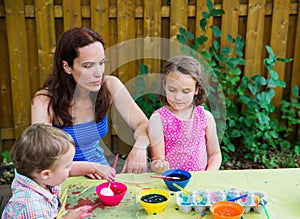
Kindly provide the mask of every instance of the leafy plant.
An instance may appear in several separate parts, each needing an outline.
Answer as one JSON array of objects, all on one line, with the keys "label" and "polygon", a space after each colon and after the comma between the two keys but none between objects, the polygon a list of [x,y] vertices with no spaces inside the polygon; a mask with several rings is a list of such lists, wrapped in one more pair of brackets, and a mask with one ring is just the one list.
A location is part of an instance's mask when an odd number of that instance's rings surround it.
[{"label": "leafy plant", "polygon": [[12,161],[10,159],[10,155],[9,151],[5,151],[1,153],[2,157],[3,158],[2,163],[0,167],[0,185],[5,184],[11,184],[12,181],[14,177],[14,170]]},{"label": "leafy plant", "polygon": [[[234,37],[227,34],[227,40],[233,45],[233,49],[229,47],[220,48],[219,39],[222,35],[221,29],[214,25],[208,26],[208,18],[218,16],[224,14],[224,11],[220,9],[214,9],[211,0],[207,0],[207,4],[208,12],[201,13],[203,17],[200,21],[200,27],[204,31],[204,35],[196,37],[190,32],[181,27],[177,36],[179,42],[192,48],[181,47],[183,52],[196,58],[198,53],[202,55],[213,70],[218,79],[210,81],[209,84],[213,89],[209,91],[216,96],[221,95],[220,91],[215,91],[213,84],[219,84],[226,99],[225,101],[228,114],[226,116],[226,129],[221,146],[224,163],[230,161],[233,154],[239,150],[243,152],[244,158],[253,160],[255,163],[260,162],[266,167],[270,168],[283,166],[294,167],[299,166],[296,156],[299,156],[299,144],[292,145],[287,138],[292,132],[290,125],[295,125],[299,124],[299,93],[297,88],[294,88],[294,98],[289,103],[286,99],[282,103],[282,114],[281,119],[286,121],[282,126],[274,114],[279,113],[275,106],[271,104],[275,94],[274,89],[278,87],[286,87],[285,81],[280,80],[277,73],[274,69],[276,62],[290,62],[292,59],[277,57],[269,46],[265,46],[270,57],[264,58],[264,65],[269,73],[267,78],[260,75],[256,75],[251,77],[241,75],[242,71],[241,66],[246,64],[244,58],[243,50],[245,43],[241,36]],[[208,40],[206,33],[209,27],[212,30],[214,37],[213,45],[207,50],[203,46]],[[281,161],[278,157],[284,150],[286,157],[286,161]],[[220,103],[214,101],[210,101],[209,107]],[[214,115],[216,119],[218,125],[218,115]]]}]

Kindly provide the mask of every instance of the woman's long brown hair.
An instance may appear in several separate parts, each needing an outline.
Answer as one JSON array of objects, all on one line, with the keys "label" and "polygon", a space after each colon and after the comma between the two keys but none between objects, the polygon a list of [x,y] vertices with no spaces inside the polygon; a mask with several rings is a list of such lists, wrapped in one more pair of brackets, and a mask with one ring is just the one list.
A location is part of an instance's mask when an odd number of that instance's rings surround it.
[{"label": "woman's long brown hair", "polygon": [[[79,55],[79,48],[81,48],[98,41],[104,46],[103,38],[97,33],[87,28],[73,28],[63,33],[59,38],[54,56],[53,70],[45,82],[43,88],[47,90],[50,100],[48,108],[48,112],[50,116],[50,109],[53,108],[53,116],[52,121],[53,125],[66,126],[73,126],[73,119],[69,109],[74,96],[77,83],[75,81],[72,75],[65,73],[62,65],[62,61],[66,61],[70,67],[73,67],[74,61]],[[111,95],[104,80],[103,80],[101,88],[99,92],[91,92],[90,96],[95,103],[94,105],[95,109],[95,121],[98,122],[104,118],[111,104]]]}]

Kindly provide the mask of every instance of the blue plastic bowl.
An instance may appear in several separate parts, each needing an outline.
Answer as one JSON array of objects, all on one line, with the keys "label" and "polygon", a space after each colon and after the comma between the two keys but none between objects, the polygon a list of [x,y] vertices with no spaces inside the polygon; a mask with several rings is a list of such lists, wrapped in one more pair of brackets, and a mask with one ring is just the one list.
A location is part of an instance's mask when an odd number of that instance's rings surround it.
[{"label": "blue plastic bowl", "polygon": [[190,172],[180,169],[169,169],[171,170],[167,170],[162,173],[162,176],[179,177],[182,179],[180,180],[168,180],[164,179],[164,182],[169,189],[169,190],[174,191],[181,191],[176,187],[171,184],[175,183],[181,187],[184,188],[186,187],[190,180],[192,175],[191,174]]}]

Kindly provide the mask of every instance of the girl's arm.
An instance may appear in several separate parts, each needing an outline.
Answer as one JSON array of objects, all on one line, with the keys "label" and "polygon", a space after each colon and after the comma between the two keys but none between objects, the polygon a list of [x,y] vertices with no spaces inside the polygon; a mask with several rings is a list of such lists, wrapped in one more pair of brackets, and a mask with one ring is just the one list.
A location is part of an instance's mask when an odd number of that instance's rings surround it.
[{"label": "girl's arm", "polygon": [[205,110],[205,113],[207,118],[206,137],[207,146],[208,162],[206,170],[217,170],[220,168],[222,159],[219,142],[217,134],[217,132],[215,120],[213,116],[209,111]]},{"label": "girl's arm", "polygon": [[118,78],[113,76],[106,76],[107,86],[112,96],[112,103],[118,112],[128,125],[134,132],[134,136],[135,142],[127,158],[124,166],[122,172],[135,173],[141,173],[147,171],[147,148],[149,145],[149,140],[147,132],[148,126],[148,120],[143,112],[135,102],[126,88]]},{"label": "girl's arm", "polygon": [[166,170],[169,169],[169,164],[165,159],[165,147],[164,140],[163,129],[160,117],[158,113],[154,112],[150,118],[149,121],[149,126],[148,133],[150,141],[150,150],[152,159],[151,166],[151,170],[158,173],[161,173]]}]

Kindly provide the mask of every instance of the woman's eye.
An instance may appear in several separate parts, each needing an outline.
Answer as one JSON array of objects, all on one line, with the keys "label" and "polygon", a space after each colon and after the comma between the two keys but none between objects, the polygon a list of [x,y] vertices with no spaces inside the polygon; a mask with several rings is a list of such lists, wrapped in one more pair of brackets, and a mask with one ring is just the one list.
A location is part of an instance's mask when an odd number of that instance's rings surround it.
[{"label": "woman's eye", "polygon": [[85,63],[84,68],[91,68],[92,66],[92,64],[86,64]]},{"label": "woman's eye", "polygon": [[105,64],[105,63],[104,59],[103,61],[102,61],[98,64],[103,65]]}]

